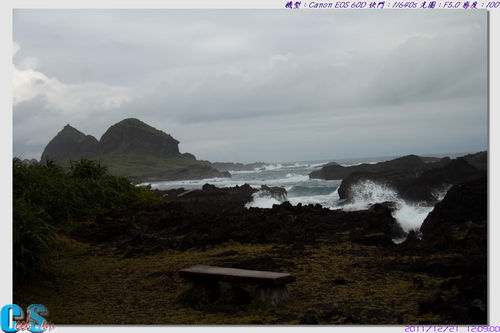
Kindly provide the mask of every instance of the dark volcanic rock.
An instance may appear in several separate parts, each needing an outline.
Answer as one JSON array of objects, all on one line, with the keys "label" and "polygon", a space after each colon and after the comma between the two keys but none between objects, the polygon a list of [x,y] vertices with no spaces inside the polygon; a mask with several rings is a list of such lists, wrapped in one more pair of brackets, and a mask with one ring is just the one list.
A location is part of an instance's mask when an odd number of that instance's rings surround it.
[{"label": "dark volcanic rock", "polygon": [[453,186],[448,192],[443,200],[437,204],[433,210],[424,221],[421,227],[421,231],[423,235],[422,240],[427,247],[438,248],[471,248],[475,249],[480,248],[486,251],[487,209],[487,178],[483,177],[477,180]]},{"label": "dark volcanic rock", "polygon": [[393,160],[372,164],[368,164],[364,163],[359,165],[344,167],[334,162],[328,164],[324,166],[319,170],[314,171],[309,174],[309,178],[319,178],[329,180],[342,179],[355,172],[375,172],[393,170],[410,170],[422,168],[426,166],[426,163],[419,156],[413,155],[408,155]]},{"label": "dark volcanic rock", "polygon": [[470,154],[463,157],[466,161],[477,169],[479,170],[483,170],[483,171],[487,170],[487,165],[488,163],[487,152],[485,151],[474,154]]},{"label": "dark volcanic rock", "polygon": [[339,198],[350,201],[354,195],[352,192],[353,185],[367,181],[371,181],[391,188],[396,191],[401,198],[413,202],[425,202],[429,204],[435,204],[438,199],[437,195],[448,187],[455,184],[479,178],[486,173],[477,169],[471,165],[463,158],[458,158],[445,163],[440,162],[427,164],[425,168],[421,168],[409,170],[397,170],[393,169],[377,172],[360,172],[354,173],[346,177],[342,182],[338,190]]},{"label": "dark volcanic rock", "polygon": [[261,185],[261,187],[260,191],[264,193],[264,194],[272,197],[280,202],[283,202],[287,200],[287,192],[285,188],[279,187],[270,187],[266,185]]},{"label": "dark volcanic rock", "polygon": [[[395,221],[388,208],[381,206],[378,210],[350,212],[323,208],[319,205],[293,206],[286,202],[280,205],[274,205],[272,209],[243,208],[244,202],[250,198],[254,190],[248,185],[237,188],[221,189],[208,185],[202,190],[189,191],[179,190],[163,191],[168,202],[145,210],[134,208],[97,219],[96,223],[76,230],[72,235],[80,241],[113,243],[129,252],[131,248],[138,253],[156,252],[160,249],[184,249],[220,244],[231,239],[241,243],[257,243],[292,244],[297,247],[304,243],[314,244],[321,239],[327,239],[332,242],[349,240],[360,243],[390,248],[394,246],[391,240],[391,234]],[[123,229],[118,232],[117,226],[123,223]]]},{"label": "dark volcanic rock", "polygon": [[48,144],[43,151],[41,158],[42,163],[49,159],[61,163],[65,164],[72,160],[78,160],[83,157],[90,158],[96,158],[98,155],[98,143],[97,139],[89,135],[88,136],[67,124]]},{"label": "dark volcanic rock", "polygon": [[157,155],[163,157],[171,157],[179,155],[179,151],[178,146],[179,142],[167,134],[150,126],[135,118],[129,118],[123,120],[112,126],[104,133],[99,142],[99,146],[101,153],[106,154],[106,153],[123,154],[137,153],[141,154],[148,153]]},{"label": "dark volcanic rock", "polygon": [[373,172],[358,172],[351,174],[344,178],[338,190],[340,199],[351,201],[356,194],[354,192],[353,186],[357,184],[369,181],[391,188],[396,191],[399,189],[404,189],[407,187],[416,179],[421,175],[422,171],[416,170],[389,170],[375,173]]},{"label": "dark volcanic rock", "polygon": [[487,316],[487,177],[482,178],[453,186],[442,201],[438,203],[423,223],[421,230],[423,236],[421,242],[410,234],[406,242],[397,247],[407,254],[409,249],[414,250],[416,255],[420,250],[420,256],[406,258],[389,264],[392,268],[419,273],[426,273],[438,276],[445,279],[440,288],[448,291],[455,287],[458,292],[450,299],[445,300],[440,294],[430,295],[430,299],[419,304],[421,313],[430,312],[441,315],[445,321],[457,324],[486,324]]},{"label": "dark volcanic rock", "polygon": [[181,203],[186,210],[193,212],[221,212],[227,210],[242,209],[244,205],[252,200],[252,194],[258,191],[247,184],[246,184],[229,188],[218,188],[213,185],[205,184],[201,190],[193,190],[187,191],[183,189],[177,189],[162,191],[158,191],[167,201]]},{"label": "dark volcanic rock", "polygon": [[420,245],[420,241],[417,236],[415,231],[413,230],[411,230],[407,236],[407,237],[404,242],[402,242],[399,246],[400,249],[409,250],[417,249]]},{"label": "dark volcanic rock", "polygon": [[[387,214],[392,214],[395,208],[395,204],[392,202],[386,202],[382,203],[378,203],[373,205],[368,210],[377,214],[381,214],[386,215],[383,221],[389,221]],[[394,221],[394,223],[389,224],[384,229],[384,233],[390,235],[392,239],[401,238],[406,236],[406,232],[402,228],[400,224]]]}]

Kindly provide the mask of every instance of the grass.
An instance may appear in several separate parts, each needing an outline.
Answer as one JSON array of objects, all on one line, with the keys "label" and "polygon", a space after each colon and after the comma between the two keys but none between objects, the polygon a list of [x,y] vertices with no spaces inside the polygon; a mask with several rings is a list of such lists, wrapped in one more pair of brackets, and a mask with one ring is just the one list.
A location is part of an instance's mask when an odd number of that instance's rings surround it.
[{"label": "grass", "polygon": [[[416,324],[420,322],[441,322],[442,318],[431,313],[419,314],[419,304],[438,292],[443,279],[424,274],[415,274],[399,271],[387,272],[379,268],[394,259],[381,253],[377,248],[350,243],[328,244],[305,248],[302,255],[290,256],[291,247],[280,245],[248,245],[230,242],[203,250],[191,249],[183,252],[170,250],[144,257],[124,258],[112,249],[69,241],[62,252],[51,258],[51,268],[60,277],[57,283],[52,279],[41,282],[35,288],[25,287],[14,290],[14,303],[24,306],[34,303],[43,303],[50,311],[49,320],[57,324],[159,324],[165,325],[204,324],[298,324],[306,311],[314,311],[320,324]],[[194,308],[182,304],[177,300],[186,290],[186,284],[178,276],[178,270],[196,264],[221,265],[270,256],[281,266],[280,271],[290,272],[298,280],[288,285],[290,300],[277,307],[261,304],[255,301],[249,305],[229,308],[215,304]],[[344,279],[346,284],[334,284],[337,279]],[[450,297],[458,291],[452,289],[446,297]],[[422,282],[417,288],[415,278]],[[222,284],[222,289],[228,289],[228,285]],[[248,291],[252,291],[251,287],[245,286]]]},{"label": "grass", "polygon": [[148,154],[129,154],[125,155],[107,154],[101,157],[101,162],[105,165],[107,165],[111,173],[118,176],[139,177],[160,172],[184,168],[194,165],[209,165],[209,162],[196,160],[180,155],[175,157],[165,158]]},{"label": "grass", "polygon": [[102,214],[121,207],[137,205],[147,202],[154,202],[157,198],[153,193],[141,189],[131,184],[127,178],[111,176],[105,167],[98,162],[82,159],[78,162],[72,163],[70,168],[66,169],[50,161],[43,165],[39,164],[24,167],[19,159],[13,159],[13,211],[14,279],[18,282],[26,280],[35,280],[46,271],[47,262],[57,232],[68,232],[75,225],[75,221],[81,222],[93,218],[98,214]]}]

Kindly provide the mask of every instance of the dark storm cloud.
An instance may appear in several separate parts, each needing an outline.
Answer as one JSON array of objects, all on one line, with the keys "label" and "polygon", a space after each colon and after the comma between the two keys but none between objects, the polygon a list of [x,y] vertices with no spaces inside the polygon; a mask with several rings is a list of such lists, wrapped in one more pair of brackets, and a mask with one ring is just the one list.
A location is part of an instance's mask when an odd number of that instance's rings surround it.
[{"label": "dark storm cloud", "polygon": [[[99,139],[107,127],[126,117],[136,117],[171,134],[181,142],[181,149],[208,160],[296,160],[408,153],[430,153],[486,149],[487,138],[486,79],[486,12],[440,11],[322,11],[172,10],[137,11],[133,10],[15,10],[14,15],[14,41],[20,46],[15,58],[14,152],[39,156],[44,146],[67,122]],[[42,128],[34,138],[31,131],[36,123]]]}]

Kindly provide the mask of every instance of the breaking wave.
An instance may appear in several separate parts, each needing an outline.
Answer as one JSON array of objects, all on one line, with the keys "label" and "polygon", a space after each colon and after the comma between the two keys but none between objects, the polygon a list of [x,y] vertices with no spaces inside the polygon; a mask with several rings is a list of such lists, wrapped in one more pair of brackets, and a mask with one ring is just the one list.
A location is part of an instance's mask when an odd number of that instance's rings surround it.
[{"label": "breaking wave", "polygon": [[[372,204],[390,201],[394,203],[396,207],[392,214],[395,220],[401,225],[402,229],[406,232],[413,230],[418,231],[424,220],[434,207],[421,203],[410,203],[399,197],[395,190],[385,185],[371,181],[363,181],[353,185],[350,189],[353,199],[352,203],[347,204],[340,207],[344,210],[349,211],[368,209]],[[444,196],[449,187],[445,187],[434,192],[437,200],[441,200]]]}]

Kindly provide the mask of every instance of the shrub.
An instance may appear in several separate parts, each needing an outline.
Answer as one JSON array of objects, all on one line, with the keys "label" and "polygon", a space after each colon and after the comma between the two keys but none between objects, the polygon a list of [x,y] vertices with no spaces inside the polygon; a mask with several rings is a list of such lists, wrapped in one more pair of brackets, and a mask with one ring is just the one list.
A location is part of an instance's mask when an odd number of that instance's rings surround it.
[{"label": "shrub", "polygon": [[13,212],[14,268],[14,277],[16,281],[32,280],[36,275],[43,272],[48,260],[53,239],[56,231],[70,228],[72,222],[84,220],[111,210],[159,200],[153,193],[141,189],[133,185],[124,177],[117,177],[109,174],[106,167],[95,161],[83,159],[77,162],[72,162],[68,171],[52,161],[47,161],[44,165],[38,164],[25,167],[17,157],[13,161]]}]

